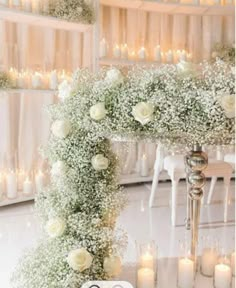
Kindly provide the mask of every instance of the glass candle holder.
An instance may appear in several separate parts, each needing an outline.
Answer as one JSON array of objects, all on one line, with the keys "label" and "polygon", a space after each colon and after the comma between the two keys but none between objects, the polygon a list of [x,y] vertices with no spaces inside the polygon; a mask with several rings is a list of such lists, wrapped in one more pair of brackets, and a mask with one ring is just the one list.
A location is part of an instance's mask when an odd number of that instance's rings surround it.
[{"label": "glass candle holder", "polygon": [[218,259],[218,261],[214,269],[214,287],[217,288],[230,288],[232,283],[232,272],[231,265],[229,257],[225,255],[221,255]]},{"label": "glass candle holder", "polygon": [[194,259],[194,257],[190,254],[187,243],[186,242],[182,242],[181,241],[179,250],[180,250],[179,254],[178,263],[178,267],[177,286],[179,288],[193,288],[195,283],[196,265]]},{"label": "glass candle holder", "polygon": [[204,246],[203,246],[200,264],[201,266],[200,270],[202,275],[208,277],[213,277],[214,275],[214,269],[216,264],[217,264],[219,253],[218,241],[209,237],[204,237],[202,242]]},{"label": "glass candle holder", "polygon": [[145,244],[137,244],[137,253],[138,257],[137,266],[137,288],[152,288],[156,287],[157,281],[157,255],[158,255],[157,251],[158,251],[156,243],[153,240],[152,242]]}]

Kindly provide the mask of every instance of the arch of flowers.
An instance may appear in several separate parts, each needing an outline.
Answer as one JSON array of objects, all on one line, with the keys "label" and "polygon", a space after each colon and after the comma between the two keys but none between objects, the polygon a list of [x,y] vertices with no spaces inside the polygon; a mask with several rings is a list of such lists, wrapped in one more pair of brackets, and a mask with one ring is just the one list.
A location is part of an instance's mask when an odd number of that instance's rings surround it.
[{"label": "arch of flowers", "polygon": [[151,139],[172,145],[176,143],[186,146],[190,146],[195,143],[204,144],[233,144],[235,123],[234,114],[234,72],[231,67],[218,60],[214,65],[205,63],[196,69],[184,63],[178,66],[168,65],[150,69],[134,68],[125,75],[115,68],[93,74],[83,70],[77,72],[71,86],[66,81],[61,85],[59,93],[60,103],[48,108],[53,122],[51,135],[45,154],[52,166],[52,183],[36,197],[36,207],[42,222],[45,232],[37,248],[24,257],[14,278],[15,288],[77,288],[89,280],[106,280],[119,273],[121,264],[121,254],[126,242],[126,237],[122,230],[116,229],[116,219],[125,204],[125,198],[116,180],[117,158],[113,153],[108,139],[120,137],[127,139]]}]

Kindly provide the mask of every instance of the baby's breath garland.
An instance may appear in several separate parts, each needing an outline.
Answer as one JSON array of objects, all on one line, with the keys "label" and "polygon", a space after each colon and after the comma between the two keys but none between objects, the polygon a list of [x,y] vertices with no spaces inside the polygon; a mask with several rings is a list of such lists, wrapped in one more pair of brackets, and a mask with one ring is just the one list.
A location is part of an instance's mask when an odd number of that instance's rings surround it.
[{"label": "baby's breath garland", "polygon": [[234,76],[231,68],[221,60],[212,65],[205,63],[196,70],[189,64],[181,62],[178,66],[168,65],[147,70],[135,68],[125,76],[118,70],[114,68],[107,71],[102,71],[95,75],[83,70],[77,72],[72,87],[65,81],[61,86],[59,92],[60,103],[48,108],[53,120],[51,137],[45,155],[52,164],[52,184],[37,196],[36,204],[46,235],[36,250],[26,256],[14,277],[15,288],[79,288],[85,281],[108,279],[119,274],[121,267],[120,252],[126,241],[123,233],[115,228],[116,219],[124,205],[124,197],[116,182],[116,173],[117,161],[111,150],[111,146],[107,138],[117,136],[132,139],[148,138],[174,144],[191,145],[197,142],[201,144],[230,144],[234,142],[235,121],[234,116]]},{"label": "baby's breath garland", "polygon": [[0,89],[8,89],[12,87],[13,86],[12,83],[10,76],[7,72],[1,72],[0,70]]}]

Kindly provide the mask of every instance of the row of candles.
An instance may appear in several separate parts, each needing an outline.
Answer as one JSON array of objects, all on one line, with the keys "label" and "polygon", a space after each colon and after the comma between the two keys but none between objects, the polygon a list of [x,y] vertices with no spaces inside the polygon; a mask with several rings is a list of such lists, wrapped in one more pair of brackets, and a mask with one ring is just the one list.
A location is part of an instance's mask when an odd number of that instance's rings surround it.
[{"label": "row of candles", "polygon": [[[202,252],[202,256],[200,257],[201,273],[203,276],[210,277],[214,277],[214,288],[230,288],[232,281],[232,276],[235,276],[235,250],[231,255],[225,256],[220,256],[218,250],[214,247],[205,247]],[[153,242],[146,245],[138,246],[138,255],[137,284],[137,288],[152,288],[156,287],[157,277],[157,249],[156,244]],[[197,267],[194,260],[188,253],[183,253],[187,256],[180,256],[178,262],[177,282],[177,287],[182,288],[190,288],[194,287],[194,285]]]},{"label": "row of candles", "polygon": [[22,170],[11,170],[7,172],[1,172],[0,175],[0,201],[4,200],[5,196],[8,199],[14,199],[18,197],[18,192],[21,191],[24,196],[28,196],[32,195],[41,191],[42,189],[46,184],[48,180],[47,175],[45,174],[40,170],[34,173],[27,173],[26,171]]},{"label": "row of candles", "polygon": [[47,0],[0,0],[0,4],[9,8],[20,9],[27,12],[39,13],[44,12],[42,13],[47,13],[49,10],[49,1]]},{"label": "row of candles", "polygon": [[63,70],[61,71],[54,70],[50,71],[37,71],[23,70],[19,71],[11,67],[8,73],[11,79],[13,87],[21,89],[46,89],[55,90],[57,89],[59,84],[65,80],[70,80],[72,76],[72,74]]},{"label": "row of candles", "polygon": [[[143,61],[148,60],[152,60],[161,63],[176,63],[180,61],[191,61],[192,59],[192,54],[188,52],[185,50],[172,50],[170,49],[167,51],[162,50],[161,45],[156,45],[150,52],[145,46],[141,47],[136,51],[132,49],[129,48],[127,44],[115,44],[113,48],[112,49],[112,56],[114,59],[133,60],[139,60]],[[105,58],[109,56],[109,46],[104,37],[100,42],[100,58]]]}]

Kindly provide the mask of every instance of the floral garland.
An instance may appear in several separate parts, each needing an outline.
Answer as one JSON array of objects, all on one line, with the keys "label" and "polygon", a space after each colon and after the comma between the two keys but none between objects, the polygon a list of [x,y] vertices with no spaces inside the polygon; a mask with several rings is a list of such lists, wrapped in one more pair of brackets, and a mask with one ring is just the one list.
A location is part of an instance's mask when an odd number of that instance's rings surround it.
[{"label": "floral garland", "polygon": [[213,61],[216,61],[216,59],[219,59],[234,66],[235,64],[235,45],[230,45],[219,43],[217,43],[214,47],[213,49],[212,56]]},{"label": "floral garland", "polygon": [[115,229],[116,219],[124,205],[125,199],[116,181],[117,159],[111,150],[111,146],[107,138],[115,135],[136,138],[146,137],[161,141],[191,145],[197,142],[201,144],[233,143],[235,123],[234,114],[234,77],[231,67],[221,61],[217,61],[213,66],[205,62],[198,71],[185,62],[177,66],[168,65],[147,70],[136,68],[132,70],[125,76],[115,68],[94,75],[85,70],[77,71],[72,88],[66,81],[61,85],[59,91],[60,103],[49,107],[53,122],[51,130],[52,134],[45,155],[51,163],[52,184],[37,196],[36,205],[47,235],[36,249],[23,259],[13,280],[16,288],[76,288],[90,280],[106,280],[119,275],[121,268],[121,252],[126,243],[126,238],[122,231]]},{"label": "floral garland", "polygon": [[13,86],[12,81],[9,74],[6,72],[1,72],[0,70],[0,89],[8,89],[12,87]]},{"label": "floral garland", "polygon": [[47,12],[44,14],[59,18],[69,21],[74,22],[78,22],[88,24],[93,24],[95,21],[95,13],[94,8],[92,4],[92,1],[88,0],[49,0],[49,8]]}]

